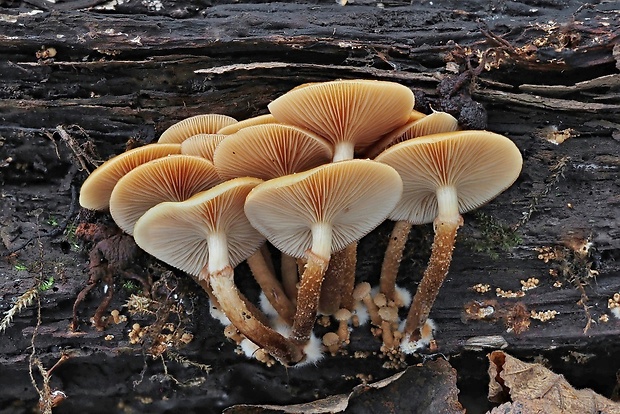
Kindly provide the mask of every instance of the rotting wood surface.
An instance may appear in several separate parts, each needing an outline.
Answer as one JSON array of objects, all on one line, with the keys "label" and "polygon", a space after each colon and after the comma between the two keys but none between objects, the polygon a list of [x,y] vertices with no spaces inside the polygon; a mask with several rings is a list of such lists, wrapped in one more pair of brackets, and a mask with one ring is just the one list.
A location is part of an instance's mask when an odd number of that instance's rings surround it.
[{"label": "rotting wood surface", "polygon": [[[88,249],[76,253],[71,233],[55,231],[69,214],[72,199],[93,159],[106,159],[132,145],[151,142],[169,125],[187,116],[215,111],[241,119],[266,112],[267,102],[300,83],[341,78],[373,78],[399,82],[415,89],[419,110],[441,109],[451,111],[465,125],[482,127],[511,137],[524,154],[524,170],[514,186],[484,208],[464,217],[450,273],[431,314],[439,325],[436,344],[458,370],[462,401],[478,403],[486,397],[485,344],[490,342],[524,357],[544,356],[577,387],[588,386],[609,397],[620,365],[615,358],[620,323],[608,310],[608,299],[620,290],[620,233],[620,128],[619,15],[613,2],[584,3],[566,0],[503,2],[446,2],[440,6],[425,3],[361,1],[342,7],[330,1],[278,3],[191,4],[187,2],[32,2],[0,2],[0,149],[2,261],[0,279],[1,310],[8,311],[13,300],[38,282],[54,277],[53,287],[41,293],[41,321],[35,341],[36,355],[48,369],[67,351],[72,356],[51,375],[51,385],[70,396],[56,412],[90,412],[129,409],[153,412],[210,407],[215,412],[236,403],[293,403],[350,390],[363,377],[383,378],[395,371],[381,368],[382,359],[328,358],[317,366],[285,371],[282,367],[268,368],[238,357],[206,310],[203,294],[179,274],[179,287],[164,287],[182,295],[192,313],[181,318],[195,339],[177,352],[185,358],[211,366],[210,374],[171,360],[143,358],[139,346],[127,343],[132,323],[150,321],[145,316],[98,331],[87,323],[106,294],[101,282],[79,307],[80,333],[69,334],[73,303],[88,281]],[[28,374],[31,339],[37,320],[35,303],[18,313],[0,340],[0,408],[9,412],[27,411],[38,399]],[[398,283],[415,288],[428,257],[431,229],[423,226],[412,232]],[[360,244],[358,279],[375,282],[391,225],[387,222]],[[122,272],[158,277],[165,270],[144,256]],[[353,332],[351,350],[376,350],[379,344],[361,329]],[[125,278],[118,275],[110,309],[120,309],[129,297]],[[539,286],[516,298],[496,297],[495,289],[518,292],[528,278],[538,278]],[[67,223],[70,230],[81,221],[109,221],[106,215],[81,212]],[[545,322],[527,318],[531,311],[559,311],[553,320]],[[242,265],[237,276],[251,296],[253,288]],[[479,321],[475,314],[493,307],[495,314]],[[489,293],[477,293],[471,286],[489,284]],[[516,227],[521,243],[513,241],[510,227]],[[32,238],[32,243],[10,255],[10,251]],[[592,243],[585,254],[579,253],[584,241]]]}]

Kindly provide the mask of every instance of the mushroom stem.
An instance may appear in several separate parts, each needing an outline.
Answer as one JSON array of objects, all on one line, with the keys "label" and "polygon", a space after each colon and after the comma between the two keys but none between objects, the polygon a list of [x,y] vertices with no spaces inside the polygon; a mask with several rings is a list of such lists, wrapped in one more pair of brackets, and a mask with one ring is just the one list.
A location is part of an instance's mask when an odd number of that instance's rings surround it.
[{"label": "mushroom stem", "polygon": [[269,302],[280,316],[288,325],[292,325],[293,318],[295,313],[295,308],[289,299],[280,283],[276,278],[275,274],[271,270],[260,249],[246,260],[256,281]]},{"label": "mushroom stem", "polygon": [[275,269],[272,258],[271,253],[268,247],[266,242],[261,245],[260,249],[260,253],[261,253],[264,259],[266,265],[271,273],[271,274],[275,275],[276,274]]},{"label": "mushroom stem", "polygon": [[337,142],[334,148],[334,154],[332,162],[336,162],[340,161],[353,159],[354,155],[355,143],[350,141],[341,141]]},{"label": "mushroom stem", "polygon": [[229,265],[220,270],[213,272],[208,272],[206,268],[202,271],[201,278],[207,277],[214,295],[218,300],[223,311],[236,328],[251,341],[263,348],[275,358],[285,365],[295,364],[303,359],[304,355],[301,349],[294,343],[272,329],[263,324],[248,308],[241,298],[238,290],[235,285],[233,270]]},{"label": "mushroom stem", "polygon": [[406,321],[403,333],[403,337],[410,342],[418,341],[421,337],[420,330],[425,324],[440,288],[448,272],[452,256],[457,231],[462,223],[462,219],[459,214],[459,220],[454,220],[444,221],[437,219],[434,224],[435,229],[435,233],[432,251],[428,266],[418,287],[409,311]]},{"label": "mushroom stem", "polygon": [[329,263],[329,258],[325,258],[310,251],[307,254],[307,262],[305,270],[302,276],[298,291],[297,302],[297,311],[294,318],[294,322],[292,330],[292,339],[297,343],[303,345],[309,341],[311,332],[314,325],[317,313],[323,278]]},{"label": "mushroom stem", "polygon": [[[194,277],[193,278],[203,289],[207,294],[210,300],[212,306],[223,312],[222,308],[214,294],[208,280]],[[256,316],[262,324],[268,324],[269,322],[268,318],[250,301],[240,292],[238,292],[240,298],[246,305],[250,312]]]},{"label": "mushroom stem", "polygon": [[406,243],[412,226],[412,224],[406,221],[397,221],[394,225],[384,257],[382,265],[380,280],[380,292],[384,294],[389,303],[395,301],[395,297],[396,279]]},{"label": "mushroom stem", "polygon": [[341,282],[341,299],[340,306],[349,310],[350,311],[354,311],[356,302],[353,296],[353,292],[355,285],[355,280],[357,260],[357,249],[358,243],[354,242],[347,246],[342,252],[343,270],[342,269]]},{"label": "mushroom stem", "polygon": [[374,302],[370,294],[371,290],[371,285],[367,282],[362,282],[356,286],[354,290],[353,295],[355,299],[363,302],[367,309],[370,317],[371,323],[376,326],[380,326],[382,320],[378,312],[378,307]]},{"label": "mushroom stem", "polygon": [[343,251],[332,254],[328,267],[326,270],[323,281],[319,301],[319,313],[326,315],[332,315],[337,312],[340,306],[342,295],[342,277],[345,267]]},{"label": "mushroom stem", "polygon": [[282,284],[287,296],[292,303],[295,304],[297,295],[298,271],[297,263],[297,259],[289,255],[282,253],[281,258],[281,266]]}]

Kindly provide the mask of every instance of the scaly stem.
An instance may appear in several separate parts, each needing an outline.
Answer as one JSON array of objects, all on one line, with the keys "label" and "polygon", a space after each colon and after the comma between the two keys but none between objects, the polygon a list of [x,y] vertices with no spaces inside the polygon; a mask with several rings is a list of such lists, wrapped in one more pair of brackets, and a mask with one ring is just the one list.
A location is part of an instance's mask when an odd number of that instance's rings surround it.
[{"label": "scaly stem", "polygon": [[296,303],[297,292],[298,274],[297,259],[282,252],[281,259],[281,266],[282,284],[285,291],[290,301],[294,304]]},{"label": "scaly stem", "polygon": [[442,284],[448,272],[451,260],[457,231],[462,223],[462,219],[455,221],[445,221],[435,220],[435,235],[431,255],[428,266],[418,287],[408,314],[403,334],[404,338],[409,338],[410,342],[417,341],[420,337],[420,330],[427,320],[435,300]]},{"label": "scaly stem", "polygon": [[341,285],[342,289],[342,297],[340,306],[347,309],[352,312],[355,308],[356,302],[352,294],[355,286],[355,282],[357,258],[357,249],[358,243],[354,242],[347,246],[343,251],[343,269]]},{"label": "scaly stem", "polygon": [[303,359],[304,355],[301,349],[293,342],[262,323],[252,311],[250,311],[242,299],[234,282],[233,270],[229,265],[220,270],[204,275],[207,270],[203,270],[203,276],[207,277],[212,290],[220,305],[222,310],[236,328],[251,341],[265,350],[284,365],[294,365]]},{"label": "scaly stem", "polygon": [[294,319],[292,334],[292,339],[301,346],[305,345],[309,340],[315,321],[317,313],[323,277],[330,261],[309,251],[307,254],[307,262],[305,270],[302,276],[298,291],[297,304],[297,310]]},{"label": "scaly stem", "polygon": [[357,247],[357,242],[354,242],[342,250],[332,254],[327,270],[324,277],[320,298],[319,309],[323,314],[332,315],[342,307],[352,312],[355,308],[356,302],[352,295],[355,285],[355,279]]},{"label": "scaly stem", "polygon": [[405,247],[412,224],[406,221],[397,221],[394,225],[383,260],[380,279],[380,292],[384,294],[388,302],[395,300],[395,291],[397,275]]},{"label": "scaly stem", "polygon": [[295,308],[292,303],[288,298],[282,286],[274,274],[270,269],[260,249],[246,260],[255,279],[269,302],[280,316],[288,325],[292,325],[293,318],[295,313]]},{"label": "scaly stem", "polygon": [[332,256],[330,260],[323,279],[319,302],[319,312],[325,315],[332,315],[339,310],[342,296],[342,277],[345,270],[346,263],[344,261],[344,250],[339,252],[335,252]]}]

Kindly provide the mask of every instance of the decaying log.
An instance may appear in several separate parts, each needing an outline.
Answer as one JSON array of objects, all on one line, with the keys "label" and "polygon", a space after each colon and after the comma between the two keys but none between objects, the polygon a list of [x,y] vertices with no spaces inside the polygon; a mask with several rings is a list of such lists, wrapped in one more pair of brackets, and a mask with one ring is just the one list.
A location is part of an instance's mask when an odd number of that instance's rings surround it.
[{"label": "decaying log", "polygon": [[[155,317],[147,313],[98,331],[87,322],[105,295],[102,285],[81,306],[79,332],[69,331],[73,302],[88,280],[88,244],[75,240],[74,228],[81,220],[111,224],[106,214],[67,216],[73,201],[71,195],[97,163],[132,146],[153,142],[172,123],[197,113],[218,112],[240,119],[265,113],[269,101],[300,83],[345,78],[372,78],[399,82],[416,90],[416,108],[426,112],[436,109],[452,112],[464,126],[482,127],[511,137],[524,154],[524,169],[516,184],[490,204],[465,217],[448,277],[431,315],[438,324],[437,347],[458,369],[463,400],[485,399],[485,353],[500,346],[521,357],[544,356],[577,387],[590,387],[609,397],[616,380],[613,354],[619,351],[620,320],[614,316],[608,302],[620,289],[620,15],[614,1],[584,3],[572,0],[531,0],[486,2],[358,1],[341,6],[330,0],[288,3],[246,2],[72,1],[0,1],[0,152],[2,260],[0,278],[1,310],[8,311],[16,298],[45,280],[51,286],[14,316],[0,337],[0,407],[8,412],[26,412],[39,400],[28,373],[33,332],[36,357],[49,369],[65,352],[71,357],[52,372],[50,386],[69,395],[57,412],[138,411],[158,412],[202,409],[215,412],[236,403],[296,403],[350,390],[363,377],[384,378],[395,372],[382,367],[384,361],[371,353],[363,360],[341,355],[302,369],[269,368],[238,356],[208,312],[206,298],[192,282],[145,257],[132,271],[157,279],[165,273],[169,283],[154,286],[151,298],[165,304],[174,294],[184,297],[183,316],[167,310],[194,340],[155,360],[130,343],[128,335],[136,321],[145,326]],[[398,284],[415,289],[428,258],[432,229],[422,225],[411,233]],[[358,278],[375,284],[391,224],[387,222],[360,243]],[[366,331],[354,330],[351,337],[351,351],[376,351],[379,345]],[[130,292],[121,276],[111,307],[126,314]],[[256,291],[242,265],[237,275],[251,298]],[[66,218],[69,231],[58,237],[43,237]],[[41,320],[37,325],[37,302],[41,305]],[[198,364],[212,366],[208,374]],[[34,380],[43,382],[35,367]]]}]

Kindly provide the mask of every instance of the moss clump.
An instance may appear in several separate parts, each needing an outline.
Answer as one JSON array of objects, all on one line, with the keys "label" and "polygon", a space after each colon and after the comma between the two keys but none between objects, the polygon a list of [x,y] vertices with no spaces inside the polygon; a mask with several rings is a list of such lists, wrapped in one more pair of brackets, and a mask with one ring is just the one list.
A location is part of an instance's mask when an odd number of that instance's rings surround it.
[{"label": "moss clump", "polygon": [[462,243],[466,245],[472,250],[476,252],[485,254],[495,261],[500,256],[499,252],[508,251],[521,244],[522,240],[517,231],[506,225],[490,215],[478,211],[473,214],[474,220],[470,220],[466,221],[468,229],[463,232],[462,237]]}]

